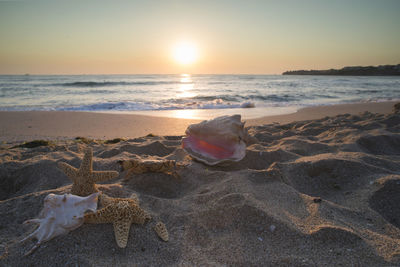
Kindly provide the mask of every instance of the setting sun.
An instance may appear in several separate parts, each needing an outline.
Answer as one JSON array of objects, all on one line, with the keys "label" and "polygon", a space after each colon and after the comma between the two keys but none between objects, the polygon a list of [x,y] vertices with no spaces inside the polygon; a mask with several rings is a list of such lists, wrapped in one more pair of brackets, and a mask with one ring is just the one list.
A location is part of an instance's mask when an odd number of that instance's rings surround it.
[{"label": "setting sun", "polygon": [[182,42],[177,44],[176,44],[173,50],[173,56],[175,61],[181,64],[185,65],[195,63],[198,58],[198,51],[196,45],[192,43],[188,42]]}]

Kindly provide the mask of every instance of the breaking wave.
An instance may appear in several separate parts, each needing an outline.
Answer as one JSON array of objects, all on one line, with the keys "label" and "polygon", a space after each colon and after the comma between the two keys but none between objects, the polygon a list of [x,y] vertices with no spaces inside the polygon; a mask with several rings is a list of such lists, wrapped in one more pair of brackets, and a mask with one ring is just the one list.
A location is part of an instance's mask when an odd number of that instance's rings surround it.
[{"label": "breaking wave", "polygon": [[127,82],[121,81],[117,82],[107,81],[100,82],[88,81],[79,81],[77,82],[69,82],[65,83],[53,84],[51,85],[55,85],[67,87],[94,87],[115,86],[120,86],[141,85],[154,85],[169,84],[173,84],[177,82],[171,81],[147,81]]},{"label": "breaking wave", "polygon": [[154,110],[193,109],[216,109],[292,107],[335,104],[370,101],[398,100],[400,95],[400,77],[334,77],[312,76],[303,77],[274,75],[59,75],[37,75],[23,76],[2,75],[0,79],[0,110],[60,110],[93,111],[131,111]]},{"label": "breaking wave", "polygon": [[136,111],[159,110],[170,110],[193,109],[223,109],[246,108],[254,108],[255,106],[254,102],[233,103],[225,102],[219,99],[215,100],[206,102],[191,102],[179,104],[169,104],[167,103],[161,104],[145,102],[108,102],[66,107],[67,106],[55,108],[55,110],[66,111]]}]

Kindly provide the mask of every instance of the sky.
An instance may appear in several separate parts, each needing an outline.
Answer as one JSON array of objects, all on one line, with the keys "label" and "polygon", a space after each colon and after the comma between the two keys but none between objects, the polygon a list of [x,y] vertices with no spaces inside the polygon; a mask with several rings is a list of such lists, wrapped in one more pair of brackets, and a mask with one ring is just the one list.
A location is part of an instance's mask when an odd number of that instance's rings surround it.
[{"label": "sky", "polygon": [[[238,0],[209,0],[112,1],[35,1],[0,1],[0,74],[159,74],[182,73],[215,74],[278,74],[287,70],[340,68],[345,66],[395,64],[400,64],[400,1],[396,0],[291,0],[272,1]],[[181,63],[174,54],[181,43],[187,43],[194,47],[195,61]]]}]

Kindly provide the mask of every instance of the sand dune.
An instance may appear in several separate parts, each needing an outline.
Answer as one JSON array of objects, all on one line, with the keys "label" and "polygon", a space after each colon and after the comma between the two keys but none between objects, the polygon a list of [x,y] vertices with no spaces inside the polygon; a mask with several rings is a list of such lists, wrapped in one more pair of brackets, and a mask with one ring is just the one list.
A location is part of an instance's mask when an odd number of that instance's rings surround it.
[{"label": "sand dune", "polygon": [[[366,112],[358,115],[342,115],[315,120],[249,127],[249,132],[260,141],[248,147],[246,158],[239,162],[229,165],[210,167],[194,161],[180,148],[180,136],[149,136],[107,145],[100,141],[94,141],[87,144],[74,140],[58,141],[55,145],[33,148],[3,148],[0,152],[0,244],[1,264],[17,266],[30,265],[135,265],[194,265],[323,266],[394,266],[400,263],[400,114],[375,114]],[[60,160],[78,167],[86,145],[94,148],[94,170],[117,170],[122,172],[117,179],[101,185],[100,189],[111,196],[127,197],[134,193],[138,195],[142,207],[153,215],[153,220],[142,226],[132,225],[127,249],[121,249],[116,246],[112,225],[85,225],[64,236],[58,237],[44,244],[32,256],[22,257],[34,242],[16,243],[32,228],[20,225],[25,220],[35,217],[40,211],[44,197],[51,192],[61,194],[69,191],[70,181],[56,166]],[[178,171],[180,178],[158,173],[145,173],[127,178],[118,161],[133,159],[173,159],[186,166]],[[163,220],[169,231],[169,243],[162,242],[151,229],[157,220]]]}]

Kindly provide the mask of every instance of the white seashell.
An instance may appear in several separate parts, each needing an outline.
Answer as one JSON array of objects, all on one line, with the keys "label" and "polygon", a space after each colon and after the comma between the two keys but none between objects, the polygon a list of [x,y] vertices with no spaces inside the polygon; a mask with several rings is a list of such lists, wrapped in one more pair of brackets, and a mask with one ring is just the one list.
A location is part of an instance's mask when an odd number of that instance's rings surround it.
[{"label": "white seashell", "polygon": [[239,161],[244,158],[246,151],[246,145],[245,141],[248,137],[247,133],[244,128],[244,123],[241,122],[241,115],[235,115],[231,116],[223,116],[211,120],[203,121],[197,124],[189,125],[186,131],[186,137],[182,139],[182,148],[194,158],[208,165],[215,165],[222,162],[229,161]]},{"label": "white seashell", "polygon": [[44,201],[44,207],[38,218],[25,221],[24,224],[35,223],[39,225],[35,231],[20,241],[22,242],[31,238],[36,237],[37,242],[31,250],[24,255],[27,255],[33,252],[40,244],[49,240],[59,235],[65,234],[77,228],[83,224],[84,220],[84,213],[89,210],[95,212],[97,208],[97,201],[99,193],[95,193],[86,197],[82,197],[70,194],[59,195],[51,194],[47,195]]}]

